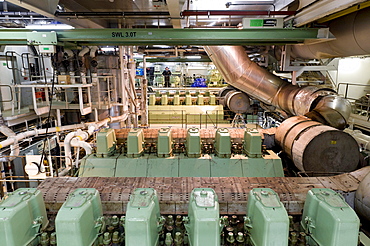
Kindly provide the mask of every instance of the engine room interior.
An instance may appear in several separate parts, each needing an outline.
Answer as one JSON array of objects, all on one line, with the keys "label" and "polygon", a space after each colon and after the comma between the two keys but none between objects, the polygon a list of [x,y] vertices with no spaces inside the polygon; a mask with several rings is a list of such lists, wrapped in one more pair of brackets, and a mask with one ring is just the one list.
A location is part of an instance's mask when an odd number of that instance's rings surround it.
[{"label": "engine room interior", "polygon": [[367,34],[370,29],[370,1],[283,0],[247,1],[124,0],[90,1],[84,0],[32,1],[5,0],[0,2],[0,202],[0,244],[7,246],[158,246],[273,246],[370,246],[370,128],[369,59],[370,49]]}]

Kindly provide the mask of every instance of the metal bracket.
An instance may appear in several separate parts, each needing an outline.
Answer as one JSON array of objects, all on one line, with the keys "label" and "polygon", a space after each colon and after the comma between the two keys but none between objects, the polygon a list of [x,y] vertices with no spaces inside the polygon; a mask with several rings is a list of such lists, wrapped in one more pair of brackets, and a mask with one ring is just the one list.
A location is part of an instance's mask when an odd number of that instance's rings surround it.
[{"label": "metal bracket", "polygon": [[57,37],[56,32],[29,32],[27,33],[26,34],[27,40],[27,44],[30,45],[56,45],[57,43]]},{"label": "metal bracket", "polygon": [[292,72],[292,84],[297,84],[296,78],[300,76],[304,71],[324,71],[337,70],[337,69],[334,65],[330,66],[328,65],[308,66],[292,66],[291,63],[291,46],[286,44],[283,48],[281,58],[281,67],[282,71],[291,72]]}]

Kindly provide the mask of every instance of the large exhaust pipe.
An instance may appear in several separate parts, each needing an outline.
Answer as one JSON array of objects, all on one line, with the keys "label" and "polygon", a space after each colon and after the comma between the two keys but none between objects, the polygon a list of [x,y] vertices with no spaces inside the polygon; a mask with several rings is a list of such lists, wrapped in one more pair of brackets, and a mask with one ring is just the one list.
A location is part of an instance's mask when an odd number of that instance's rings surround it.
[{"label": "large exhaust pipe", "polygon": [[312,86],[302,87],[295,86],[288,82],[283,80],[267,71],[250,60],[244,48],[240,46],[205,46],[204,48],[215,65],[229,84],[268,105],[272,105],[285,112],[290,116],[299,115],[306,115],[312,119],[339,129],[344,129],[351,112],[351,107],[349,101],[337,95],[333,90],[326,88],[320,88]]},{"label": "large exhaust pipe", "polygon": [[[290,116],[297,115],[302,118],[289,118],[278,128],[277,141],[283,149],[293,160],[297,168],[301,171],[324,172],[347,172],[356,169],[359,156],[359,151],[356,141],[349,135],[336,129],[345,129],[351,110],[350,102],[339,96],[332,89],[321,89],[313,86],[299,87],[285,81],[270,73],[250,60],[243,47],[237,46],[208,46],[204,47],[210,58],[224,77],[227,82],[250,96],[284,111]],[[303,117],[304,114],[310,118]],[[315,121],[325,124],[323,125]]]},{"label": "large exhaust pipe", "polygon": [[334,20],[329,25],[330,31],[336,38],[335,40],[318,44],[306,45],[292,45],[292,52],[290,56],[309,59],[319,59],[326,58],[343,57],[359,55],[366,55],[370,54],[369,29],[370,31],[370,8],[366,8],[356,12]]}]

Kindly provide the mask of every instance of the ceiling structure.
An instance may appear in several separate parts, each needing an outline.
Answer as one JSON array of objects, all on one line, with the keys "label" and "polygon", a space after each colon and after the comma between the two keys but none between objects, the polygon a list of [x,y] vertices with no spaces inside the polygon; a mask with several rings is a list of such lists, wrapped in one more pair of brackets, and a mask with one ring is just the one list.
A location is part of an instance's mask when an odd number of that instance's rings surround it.
[{"label": "ceiling structure", "polygon": [[221,27],[237,27],[244,17],[267,17],[276,16],[283,17],[287,20],[293,20],[294,26],[302,26],[360,4],[369,1],[359,0],[254,0],[241,1],[221,0],[21,0],[1,0],[0,5],[1,14],[0,20],[7,27],[13,22],[25,22],[45,21],[45,19],[54,20],[73,25],[77,28],[189,28],[200,27],[204,28]]},{"label": "ceiling structure", "polygon": [[[0,0],[0,27],[24,27],[30,24],[41,24],[48,25],[58,23],[65,23],[77,28],[179,28],[183,29],[194,28],[218,29],[223,28],[231,29],[240,28],[243,18],[249,17],[256,18],[282,17],[285,21],[285,26],[293,27],[325,27],[328,21],[358,10],[370,6],[370,1],[358,0],[252,0],[241,1],[221,0],[4,0]],[[150,46],[146,46],[142,48],[149,53],[153,50],[175,50],[173,46],[163,48]],[[200,47],[195,47],[196,53],[205,54]],[[191,46],[177,47],[191,50]]]}]

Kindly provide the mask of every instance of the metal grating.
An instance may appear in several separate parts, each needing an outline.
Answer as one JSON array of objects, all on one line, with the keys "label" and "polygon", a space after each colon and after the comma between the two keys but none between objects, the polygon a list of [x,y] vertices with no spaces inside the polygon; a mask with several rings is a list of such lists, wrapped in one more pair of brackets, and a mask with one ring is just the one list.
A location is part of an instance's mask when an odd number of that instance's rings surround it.
[{"label": "metal grating", "polygon": [[309,190],[313,188],[328,188],[339,191],[346,192],[352,192],[356,190],[360,182],[370,170],[370,166],[353,172],[330,177],[283,177],[267,178],[255,177],[251,178],[235,177],[161,177],[154,178],[150,177],[146,178],[142,177],[133,178],[129,177],[75,177],[53,178],[47,179],[40,184],[38,189],[42,191],[47,209],[49,213],[56,213],[67,197],[70,192],[77,188],[96,188],[100,192],[103,208],[105,214],[124,214],[129,197],[134,188],[155,188],[158,194],[162,214],[187,214],[187,205],[189,201],[189,195],[194,188],[210,188],[214,189],[218,196],[220,205],[220,214],[245,214],[247,198],[250,190],[254,188],[271,188],[278,193],[289,214],[300,214],[302,210],[306,195]]}]

